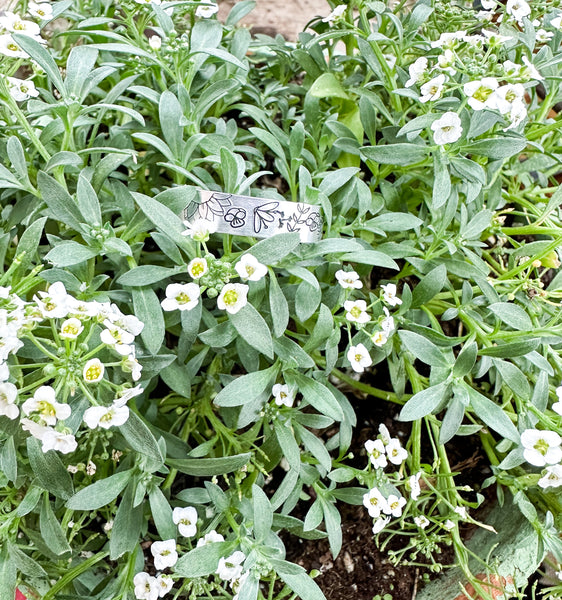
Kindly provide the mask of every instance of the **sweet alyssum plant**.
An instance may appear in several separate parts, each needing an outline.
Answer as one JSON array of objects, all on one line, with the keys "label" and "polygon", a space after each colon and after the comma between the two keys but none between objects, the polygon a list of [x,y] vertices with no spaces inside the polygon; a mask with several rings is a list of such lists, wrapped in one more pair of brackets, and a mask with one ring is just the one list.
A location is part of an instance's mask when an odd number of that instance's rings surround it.
[{"label": "sweet alyssum plant", "polygon": [[[531,523],[539,559],[547,548],[559,563],[561,461],[560,248],[558,101],[562,9],[556,0],[467,3],[421,0],[408,10],[396,3],[354,1],[316,19],[295,45],[235,27],[254,4],[239,1],[222,26],[211,3],[62,1],[19,3],[0,18],[0,213],[1,441],[0,598],[12,600],[17,586],[31,598],[154,599],[160,597],[323,598],[319,587],[301,567],[286,560],[287,534],[316,539],[327,536],[334,555],[341,549],[341,502],[364,505],[383,549],[398,531],[410,541],[400,550],[389,550],[391,558],[441,569],[439,549],[452,543],[456,559],[481,596],[491,593],[472,573],[459,524],[476,521],[483,497],[457,484],[448,458],[451,445],[467,434],[488,458],[499,502],[511,499]],[[321,205],[325,223],[321,242],[301,245],[297,234],[285,233],[264,240],[214,233],[213,220],[182,222],[185,207],[198,208],[198,189]],[[400,419],[412,424],[406,439],[383,427],[353,460],[355,401],[351,389],[367,395],[367,402],[402,404]],[[481,571],[500,581],[484,556]]]}]

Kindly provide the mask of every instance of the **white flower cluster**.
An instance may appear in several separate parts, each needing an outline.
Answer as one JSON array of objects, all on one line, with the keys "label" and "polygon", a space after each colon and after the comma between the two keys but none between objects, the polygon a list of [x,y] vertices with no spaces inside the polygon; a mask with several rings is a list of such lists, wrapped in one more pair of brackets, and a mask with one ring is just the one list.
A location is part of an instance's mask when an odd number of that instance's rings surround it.
[{"label": "white flower cluster", "polygon": [[[41,43],[46,43],[40,35],[41,27],[34,21],[26,19],[10,11],[4,11],[0,17],[0,54],[13,58],[29,58],[28,54],[17,44],[12,35],[14,33],[21,34],[32,38]],[[37,95],[34,84],[30,81],[25,81],[14,78],[8,77],[8,86],[13,97],[18,101],[33,96]],[[29,16],[43,21],[53,17],[53,9],[51,3],[45,1],[35,2],[31,0],[28,5]]]},{"label": "white flower cluster", "polygon": [[[135,597],[139,600],[156,600],[160,597],[164,597],[173,587],[173,579],[171,575],[159,573],[156,577],[144,572],[140,572],[135,575],[133,580]],[[236,551],[229,556],[220,558],[215,574],[222,580],[228,583],[235,594],[232,600],[237,600],[239,590],[250,572],[244,572],[242,565],[246,559],[246,555],[240,551]],[[159,571],[174,567],[178,560],[178,553],[175,539],[161,541],[156,541],[151,544],[150,548],[155,569]],[[191,506],[174,508],[172,515],[173,521],[178,527],[178,531],[181,536],[191,538],[197,534],[197,510]],[[224,541],[224,537],[212,529],[198,540],[196,546],[200,547],[215,543]]]},{"label": "white flower cluster", "polygon": [[[373,487],[363,497],[363,504],[367,509],[370,515],[374,520],[373,533],[377,534],[389,523],[392,517],[399,518],[402,514],[402,510],[406,503],[406,499],[397,493],[392,493],[385,496],[377,487]],[[379,427],[379,434],[376,440],[369,440],[364,443],[371,464],[377,469],[385,469],[389,462],[399,467],[408,457],[408,452],[402,447],[398,438],[392,438],[386,426],[382,423]],[[414,499],[419,495],[419,476],[410,478],[411,494]],[[379,480],[387,481],[385,473],[379,472]]]},{"label": "white flower cluster", "polygon": [[[363,329],[365,325],[371,321],[371,316],[368,311],[369,307],[364,299],[352,300],[344,300],[343,308],[346,312],[345,317],[347,322],[354,325],[359,329]],[[378,327],[370,336],[370,340],[375,346],[380,347],[384,346],[395,329],[395,322],[388,309],[385,305],[383,309],[384,317],[378,319]],[[372,359],[366,346],[362,343],[350,346],[346,355],[354,372],[361,373],[372,364]],[[355,271],[338,270],[335,275],[340,286],[346,290],[355,290],[362,289],[363,283]],[[382,301],[389,306],[394,307],[401,305],[402,301],[397,295],[397,288],[394,283],[381,285],[382,295]]]},{"label": "white flower cluster", "polygon": [[[527,429],[521,433],[521,444],[523,448],[523,456],[527,462],[534,466],[541,467],[545,467],[542,476],[537,483],[541,488],[546,489],[550,487],[555,488],[562,486],[562,438],[557,432],[549,430]],[[555,389],[558,399],[552,406],[552,410],[562,417],[562,385]]]},{"label": "white flower cluster", "polygon": [[[134,338],[141,332],[143,325],[135,316],[123,314],[114,304],[81,301],[68,294],[62,282],[55,282],[45,291],[39,291],[30,302],[25,302],[7,288],[0,288],[0,414],[14,420],[19,416],[18,395],[32,394],[20,405],[25,417],[21,419],[22,428],[41,441],[43,451],[55,450],[65,454],[75,451],[77,443],[73,432],[63,423],[71,416],[71,406],[64,401],[79,386],[93,405],[84,411],[83,420],[89,428],[119,426],[127,420],[130,414],[126,402],[143,391],[142,387],[129,388],[106,382],[107,388],[117,389],[111,406],[101,406],[89,389],[94,384],[100,384],[104,380],[105,366],[99,359],[91,356],[105,347],[115,350],[122,356],[121,366],[123,371],[131,374],[133,381],[139,380],[142,368],[135,356]],[[10,380],[9,354],[15,355],[23,345],[22,338],[30,338],[51,362],[53,376],[57,376],[53,385],[40,385],[50,378],[41,378],[36,388],[31,383],[20,390]],[[76,349],[81,337],[89,338],[99,323],[105,327],[100,336],[102,344],[95,350],[82,354]],[[47,320],[55,340],[36,338],[33,331]],[[64,356],[51,351],[65,346]],[[56,321],[63,321],[57,328]],[[84,333],[87,324],[89,333]],[[123,338],[128,344],[122,344]]]},{"label": "white flower cluster", "polygon": [[[164,311],[183,310],[191,310],[199,304],[202,291],[202,287],[196,283],[191,282],[186,284],[173,283],[168,285],[165,292],[166,298],[160,303]],[[249,286],[243,283],[225,283],[222,288],[217,298],[217,307],[221,310],[225,310],[231,314],[236,314],[246,305]],[[246,281],[260,281],[267,273],[267,267],[259,262],[252,254],[246,253],[240,257],[234,268],[239,277]],[[201,243],[207,242],[210,234],[216,231],[216,224],[203,219],[198,219],[192,223],[184,222],[187,228],[184,234]],[[192,279],[199,280],[209,273],[210,267],[207,259],[203,257],[195,257],[188,265],[187,270]]]}]

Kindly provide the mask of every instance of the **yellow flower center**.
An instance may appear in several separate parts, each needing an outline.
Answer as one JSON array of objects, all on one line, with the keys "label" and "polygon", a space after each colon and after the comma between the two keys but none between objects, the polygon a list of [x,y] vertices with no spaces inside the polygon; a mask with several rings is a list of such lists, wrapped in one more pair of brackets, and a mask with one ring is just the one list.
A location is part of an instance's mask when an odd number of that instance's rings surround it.
[{"label": "yellow flower center", "polygon": [[230,289],[232,290],[229,290],[224,294],[223,298],[225,305],[232,306],[236,304],[238,300],[238,293],[236,290]]},{"label": "yellow flower center", "polygon": [[191,299],[188,294],[184,293],[186,292],[182,292],[176,296],[176,301],[180,304],[185,304],[190,303]]},{"label": "yellow flower center", "polygon": [[97,365],[91,365],[86,371],[84,376],[87,381],[95,381],[102,377],[102,370],[100,366],[96,364]]}]

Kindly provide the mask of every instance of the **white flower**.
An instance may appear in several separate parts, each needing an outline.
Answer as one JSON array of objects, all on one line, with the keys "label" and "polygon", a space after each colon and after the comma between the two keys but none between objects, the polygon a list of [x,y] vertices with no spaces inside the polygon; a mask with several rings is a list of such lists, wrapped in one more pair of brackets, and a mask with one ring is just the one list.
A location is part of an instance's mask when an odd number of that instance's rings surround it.
[{"label": "white flower", "polygon": [[28,7],[28,11],[30,15],[40,19],[45,20],[50,19],[53,15],[53,9],[52,5],[48,2],[37,2],[37,3],[32,0],[29,1]]},{"label": "white flower", "polygon": [[442,117],[432,123],[431,128],[434,133],[434,142],[438,145],[443,145],[458,141],[462,134],[463,129],[461,125],[461,120],[457,113],[449,111],[449,112],[444,113]]},{"label": "white flower", "polygon": [[541,28],[536,31],[536,41],[539,43],[546,43],[549,41],[553,38],[554,34],[553,32],[548,32]]},{"label": "white flower", "polygon": [[468,98],[468,103],[470,107],[477,111],[482,110],[485,108],[490,108],[490,98],[499,85],[497,79],[492,77],[486,77],[479,80],[471,81],[464,84],[463,89],[464,92]]},{"label": "white flower", "polygon": [[531,13],[531,9],[528,3],[524,0],[507,0],[506,7],[506,13],[514,17],[518,22],[522,22],[524,17],[528,17]]},{"label": "white flower", "polygon": [[449,519],[447,519],[443,525],[443,526],[446,530],[450,531],[455,528],[455,523]]},{"label": "white flower", "polygon": [[523,55],[522,59],[525,66],[521,68],[520,74],[525,77],[529,79],[543,80],[544,78],[527,57]]},{"label": "white flower", "polygon": [[507,36],[503,35],[496,31],[490,30],[485,30],[485,28],[482,32],[487,39],[489,44],[492,46],[499,46],[504,43],[513,39],[513,36]]},{"label": "white flower", "polygon": [[421,475],[421,471],[416,474],[411,476],[408,480],[409,485],[410,489],[410,495],[411,499],[416,500],[418,499],[421,492],[421,488],[419,482]]},{"label": "white flower", "polygon": [[515,100],[512,105],[511,110],[509,114],[510,123],[508,127],[504,128],[504,132],[505,131],[512,129],[516,127],[526,118],[527,114],[527,108],[526,103],[522,100]]},{"label": "white flower", "polygon": [[162,45],[162,39],[160,36],[156,35],[152,35],[149,39],[149,47],[156,51],[160,49]]},{"label": "white flower", "polygon": [[162,570],[175,565],[178,559],[178,554],[176,548],[176,541],[172,538],[167,540],[153,542],[150,548],[152,554],[154,558],[154,567],[158,570]]},{"label": "white flower", "polygon": [[443,90],[446,77],[444,74],[440,74],[421,86],[420,90],[421,92],[420,102],[425,103],[429,101],[434,101],[439,99],[442,95]]},{"label": "white flower", "polygon": [[36,422],[26,418],[22,418],[20,422],[21,426],[24,431],[28,431],[34,438],[41,440],[47,431],[53,430],[50,427],[36,423]]},{"label": "white flower", "polygon": [[384,514],[389,514],[397,518],[402,515],[402,509],[406,502],[406,498],[392,494],[387,497],[387,506],[383,510]]},{"label": "white flower", "polygon": [[42,451],[45,453],[52,449],[60,452],[63,454],[67,454],[75,451],[77,447],[77,442],[74,435],[60,432],[50,428],[47,428],[41,439],[42,443]]},{"label": "white flower", "polygon": [[390,522],[390,517],[388,516],[386,517],[380,517],[375,520],[372,529],[373,534],[375,535],[382,531],[386,525]]},{"label": "white flower", "polygon": [[557,29],[562,29],[562,15],[559,15],[550,20],[550,25],[553,27]]},{"label": "white flower", "polygon": [[104,322],[105,329],[101,332],[100,337],[101,342],[112,348],[122,356],[126,356],[130,354],[132,350],[131,344],[133,344],[135,337],[134,335],[111,322],[108,318]]},{"label": "white flower", "polygon": [[[98,426],[104,429],[108,429],[113,426],[121,426],[129,419],[129,407],[122,405],[118,405],[114,402],[111,406],[94,406],[87,408],[83,416],[83,420],[90,429],[96,429]],[[122,403],[122,399],[118,401]]]},{"label": "white flower", "polygon": [[140,4],[151,4],[160,5],[162,1],[163,0],[136,0],[134,1]]},{"label": "white flower", "polygon": [[83,376],[84,380],[88,383],[96,383],[102,380],[104,374],[105,368],[103,364],[98,358],[94,358],[87,361],[83,369]]},{"label": "white flower", "polygon": [[562,450],[560,446],[562,439],[556,432],[548,430],[526,429],[521,435],[521,443],[524,449],[523,454],[526,461],[535,466],[542,466],[559,463],[562,459]]},{"label": "white flower", "polygon": [[402,300],[396,296],[397,291],[397,287],[394,283],[390,283],[381,286],[383,293],[383,301],[392,306],[402,305]]},{"label": "white flower", "polygon": [[507,60],[502,63],[503,70],[506,77],[517,77],[521,71],[522,65],[513,62],[509,60]]},{"label": "white flower", "polygon": [[23,346],[23,342],[15,336],[11,336],[5,337],[0,336],[0,361],[5,361],[10,353],[14,353]]},{"label": "white flower", "polygon": [[198,218],[191,223],[188,221],[184,221],[184,225],[186,226],[186,230],[182,232],[182,235],[189,236],[196,241],[203,242],[208,241],[210,234],[216,232],[218,225],[216,222]]},{"label": "white flower", "polygon": [[[133,335],[135,337],[141,333],[144,327],[144,323],[134,315],[126,315],[121,312],[115,304],[112,304],[109,308],[109,310],[105,316],[110,322]],[[101,316],[101,309],[100,314]]]},{"label": "white flower", "polygon": [[207,273],[209,269],[208,264],[206,259],[202,257],[196,257],[190,261],[187,267],[188,274],[194,279],[199,279]]},{"label": "white flower", "polygon": [[241,310],[247,303],[247,296],[249,288],[246,284],[235,284],[227,283],[222,289],[217,299],[217,307],[222,310],[226,310],[229,314],[235,314]]},{"label": "white flower", "polygon": [[121,405],[125,404],[131,399],[143,393],[144,389],[139,385],[132,388],[126,388],[120,391],[114,401],[115,404],[119,403]]},{"label": "white flower", "polygon": [[365,443],[365,448],[369,457],[371,464],[376,468],[384,468],[388,465],[387,458],[385,452],[385,447],[383,442],[379,439],[375,440],[367,440]]},{"label": "white flower", "polygon": [[363,300],[358,300],[356,301],[348,300],[344,302],[344,308],[347,312],[345,316],[348,321],[357,323],[362,324],[366,323],[370,320],[370,316],[367,312],[367,303]]},{"label": "white flower", "polygon": [[349,361],[351,366],[354,371],[360,373],[364,372],[365,368],[371,366],[372,360],[365,346],[361,343],[356,346],[351,346],[347,353],[347,358]]},{"label": "white flower", "polygon": [[67,316],[69,308],[69,297],[62,282],[54,282],[49,288],[47,292],[40,291],[34,298],[41,313],[44,318],[63,318]]},{"label": "white flower", "polygon": [[363,504],[367,509],[371,517],[375,519],[379,518],[381,511],[387,514],[388,506],[387,501],[381,493],[377,488],[373,488],[363,495]]},{"label": "white flower", "polygon": [[234,597],[233,595],[232,600],[239,600],[240,591],[243,585],[250,575],[250,571],[246,571],[240,575],[240,577],[229,582],[233,592],[235,592]]},{"label": "white flower", "polygon": [[233,554],[226,558],[221,556],[216,573],[221,580],[230,581],[237,579],[241,576],[243,569],[242,564],[246,558],[245,554],[241,551],[235,551]]},{"label": "white flower", "polygon": [[430,522],[425,515],[420,515],[422,516],[418,516],[414,517],[414,522],[419,528],[424,529],[430,524]]},{"label": "white flower", "polygon": [[20,16],[7,10],[0,18],[0,27],[14,33],[18,33],[35,38],[40,35],[40,27],[35,22],[27,20],[23,20]]},{"label": "white flower", "polygon": [[497,5],[497,0],[481,0],[481,5],[484,10],[491,10],[496,9]]},{"label": "white flower", "polygon": [[0,362],[0,381],[5,381],[9,379],[10,375],[9,367],[7,363],[5,362]]},{"label": "white flower", "polygon": [[291,392],[288,385],[284,384],[275,384],[272,388],[272,393],[274,397],[276,405],[280,406],[284,405],[288,407],[292,407],[294,402],[294,396]]},{"label": "white flower", "polygon": [[166,574],[160,574],[156,579],[155,583],[158,590],[158,596],[163,597],[172,589],[173,585],[173,580],[171,576]]},{"label": "white flower", "polygon": [[543,476],[538,482],[539,486],[544,489],[551,487],[556,488],[562,486],[562,465],[556,464],[557,465],[547,466],[546,468],[546,472]]},{"label": "white flower", "polygon": [[185,537],[192,537],[196,535],[197,531],[197,517],[198,519],[197,510],[193,507],[190,506],[186,507],[177,507],[173,509],[173,520],[174,524],[178,525],[179,534]]},{"label": "white flower", "polygon": [[346,5],[337,5],[334,9],[328,16],[323,18],[322,21],[330,24],[331,25],[342,18],[346,10]]},{"label": "white flower", "polygon": [[380,423],[378,428],[379,434],[379,436],[381,440],[385,446],[389,444],[392,438],[388,429],[383,423]]},{"label": "white flower", "polygon": [[159,593],[157,583],[155,578],[144,572],[141,572],[136,574],[133,580],[135,597],[139,600],[157,600]]},{"label": "white flower", "polygon": [[383,331],[375,331],[371,336],[371,340],[375,346],[381,347],[382,346],[388,341],[388,337],[386,333]]},{"label": "white flower", "polygon": [[235,270],[242,279],[253,281],[260,281],[267,273],[267,267],[259,262],[252,254],[247,253],[243,255],[235,266]]},{"label": "white flower", "polygon": [[88,476],[92,476],[95,474],[97,470],[97,466],[94,462],[90,460],[87,464],[86,469],[86,473]]},{"label": "white flower", "polygon": [[406,460],[408,456],[408,452],[402,447],[398,438],[392,438],[386,447],[386,451],[390,462],[396,465],[399,465]]},{"label": "white flower", "polygon": [[457,506],[454,508],[454,512],[463,520],[467,520],[468,518],[468,512],[466,507],[462,506]]},{"label": "white flower", "polygon": [[195,14],[196,17],[203,18],[209,18],[218,12],[219,9],[217,4],[213,3],[214,4],[202,4],[197,7]]},{"label": "white flower", "polygon": [[61,326],[60,337],[67,339],[76,339],[80,334],[84,328],[80,320],[76,318],[69,318],[64,321]]},{"label": "white flower", "polygon": [[[133,381],[137,381],[140,379],[143,366],[138,362],[133,352],[129,356],[123,359],[121,366],[124,372],[130,372],[132,377]],[[141,390],[142,393],[142,387]]]},{"label": "white flower", "polygon": [[364,286],[358,275],[355,271],[348,271],[338,270],[335,274],[336,279],[342,288],[347,289],[360,289]]},{"label": "white flower", "polygon": [[383,306],[383,311],[385,316],[381,322],[380,325],[384,333],[389,336],[395,328],[395,324],[394,319],[390,314],[387,308]]},{"label": "white flower", "polygon": [[466,37],[467,31],[465,30],[460,30],[455,32],[445,32],[441,34],[439,39],[435,41],[431,42],[431,47],[434,48],[440,47],[448,48],[452,48],[456,46],[458,41],[462,40]]},{"label": "white flower", "polygon": [[23,413],[29,416],[31,413],[37,413],[46,425],[52,426],[56,425],[57,420],[65,420],[71,415],[71,407],[66,404],[57,403],[55,396],[55,390],[50,386],[41,386],[35,392],[33,397],[26,400],[22,406]]},{"label": "white flower", "polygon": [[18,392],[15,385],[9,382],[3,381],[5,382],[0,383],[0,415],[6,416],[10,419],[13,420],[19,416],[19,409],[15,402]]},{"label": "white flower", "polygon": [[10,57],[15,58],[28,58],[29,56],[25,51],[21,49],[19,45],[15,42],[10,34],[2,34],[0,37],[0,54]]},{"label": "white flower", "polygon": [[453,68],[456,59],[455,55],[451,49],[445,49],[443,53],[439,55],[437,60],[439,68],[445,71],[451,75],[451,76],[456,74],[456,70]]},{"label": "white flower", "polygon": [[210,544],[224,541],[224,537],[220,534],[214,530],[209,531],[204,537],[199,539],[197,542],[197,547],[205,546]]},{"label": "white flower", "polygon": [[200,296],[200,289],[198,285],[194,283],[180,284],[174,283],[168,285],[166,289],[166,298],[162,300],[161,305],[164,311],[171,311],[177,309],[181,311],[186,310],[191,310],[198,304]]},{"label": "white flower", "polygon": [[517,100],[521,101],[524,97],[525,90],[522,84],[516,83],[518,84],[509,84],[503,85],[496,89],[488,99],[488,106],[497,110],[502,114],[508,114],[512,109],[513,105]]},{"label": "white flower", "polygon": [[410,79],[405,83],[405,87],[410,87],[419,83],[424,79],[427,70],[428,64],[428,59],[425,57],[419,57],[416,61],[409,66],[409,71]]},{"label": "white flower", "polygon": [[39,96],[39,92],[35,87],[34,81],[28,80],[24,80],[12,77],[6,77],[10,94],[16,102],[21,102],[33,97]]}]

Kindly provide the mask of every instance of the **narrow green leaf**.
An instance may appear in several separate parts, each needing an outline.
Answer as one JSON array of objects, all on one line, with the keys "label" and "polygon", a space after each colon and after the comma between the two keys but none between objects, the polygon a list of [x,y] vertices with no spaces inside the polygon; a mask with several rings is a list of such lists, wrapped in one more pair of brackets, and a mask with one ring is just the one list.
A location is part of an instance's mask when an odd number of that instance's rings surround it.
[{"label": "narrow green leaf", "polygon": [[399,336],[406,349],[410,352],[417,358],[423,362],[432,366],[442,367],[446,368],[452,366],[445,355],[445,352],[450,353],[450,350],[443,349],[439,347],[422,335],[409,330],[399,330]]},{"label": "narrow green leaf", "polygon": [[109,544],[110,550],[110,559],[115,560],[127,552],[132,552],[135,547],[138,543],[143,521],[143,503],[134,506],[135,485],[132,480],[128,485],[124,495],[120,503],[115,517]]},{"label": "narrow green leaf", "polygon": [[266,494],[260,487],[253,483],[252,488],[252,497],[254,520],[254,537],[258,542],[266,539],[271,530],[273,518],[273,510]]},{"label": "narrow green leaf", "polygon": [[133,475],[132,469],[127,471],[116,473],[106,478],[100,480],[80,490],[66,502],[66,507],[72,510],[95,510],[107,505],[115,499],[123,490]]},{"label": "narrow green leaf", "polygon": [[42,451],[41,444],[37,439],[30,437],[27,440],[27,448],[30,465],[39,485],[44,489],[56,496],[64,500],[68,500],[74,493],[72,481],[70,475],[56,452],[53,449],[45,453]]},{"label": "narrow green leaf", "polygon": [[253,401],[265,391],[272,387],[275,378],[279,368],[276,364],[272,367],[237,377],[221,390],[214,400],[214,404],[225,407],[240,406]]},{"label": "narrow green leaf", "polygon": [[319,412],[340,422],[345,418],[341,407],[334,395],[327,386],[312,378],[295,371],[286,372],[286,381],[293,381],[302,395],[304,400],[314,407]]},{"label": "narrow green leaf", "polygon": [[221,557],[229,556],[236,545],[232,542],[214,542],[194,549],[181,556],[174,567],[174,573],[182,577],[192,578],[201,577],[205,577],[216,571],[219,561]]},{"label": "narrow green leaf", "polygon": [[59,69],[49,51],[33,38],[27,35],[17,33],[13,33],[12,36],[17,45],[21,47],[30,57],[36,61],[45,72],[55,87],[56,87],[63,97],[66,97],[67,92],[62,80]]},{"label": "narrow green leaf", "polygon": [[361,152],[363,159],[370,160],[376,163],[403,166],[407,166],[421,162],[426,158],[429,151],[427,147],[415,144],[401,143],[376,146],[366,146],[361,148]]},{"label": "narrow green leaf", "polygon": [[412,308],[418,308],[431,300],[435,295],[441,291],[447,280],[447,271],[446,266],[442,264],[432,270],[422,278],[418,284],[414,289],[412,293]]},{"label": "narrow green leaf", "polygon": [[158,297],[152,288],[148,287],[133,288],[132,296],[135,315],[144,323],[144,327],[141,333],[141,338],[147,349],[152,355],[156,355],[160,349],[163,343],[165,335],[165,324],[162,309]]},{"label": "narrow green leaf", "polygon": [[40,171],[37,176],[38,187],[42,198],[46,203],[52,218],[65,224],[77,231],[81,230],[80,225],[82,217],[76,203],[64,188],[56,181],[51,177],[45,173]]},{"label": "narrow green leaf", "polygon": [[270,559],[272,566],[280,577],[297,596],[303,599],[310,600],[327,600],[319,587],[301,566],[282,560],[274,559]]},{"label": "narrow green leaf", "polygon": [[48,494],[44,493],[39,520],[39,528],[44,542],[55,555],[60,556],[71,553],[71,548],[67,540],[63,530],[51,507]]},{"label": "narrow green leaf", "polygon": [[98,255],[99,251],[74,241],[68,240],[59,243],[45,255],[45,260],[52,263],[55,267],[66,267],[76,265],[84,262]]},{"label": "narrow green leaf", "polygon": [[269,358],[273,360],[273,339],[269,328],[265,320],[255,308],[252,304],[248,303],[240,310],[237,313],[228,315],[231,322],[236,330],[247,343]]},{"label": "narrow green leaf", "polygon": [[130,411],[129,418],[119,429],[120,432],[127,441],[132,449],[151,458],[157,465],[162,465],[164,461],[161,449],[152,433],[141,417],[133,411]]},{"label": "narrow green leaf", "polygon": [[432,413],[441,405],[447,396],[449,391],[449,387],[445,382],[440,384],[430,387],[417,393],[411,398],[407,402],[402,409],[400,413],[400,420],[405,421],[414,421]]},{"label": "narrow green leaf", "polygon": [[516,428],[502,408],[486,397],[468,385],[466,386],[470,399],[470,404],[476,415],[489,427],[504,437],[518,444],[520,443],[520,438]]},{"label": "narrow green leaf", "polygon": [[159,535],[162,540],[176,538],[177,532],[177,528],[173,521],[172,517],[173,513],[172,509],[168,501],[159,487],[154,486],[149,493],[149,501],[154,522]]},{"label": "narrow green leaf", "polygon": [[88,180],[83,175],[79,175],[76,196],[79,209],[84,219],[84,222],[92,226],[101,226],[102,222],[101,210],[97,194]]},{"label": "narrow green leaf", "polygon": [[247,464],[251,457],[250,452],[236,455],[214,458],[200,458],[168,459],[166,462],[167,465],[183,473],[194,476],[207,476],[209,477],[221,475],[235,471],[241,468]]},{"label": "narrow green leaf", "polygon": [[269,299],[271,314],[273,325],[273,334],[276,339],[283,335],[288,325],[289,319],[289,310],[288,303],[282,290],[275,276],[269,278]]},{"label": "narrow green leaf", "polygon": [[488,306],[488,309],[492,312],[503,322],[507,325],[517,330],[531,331],[533,329],[533,325],[531,319],[525,310],[521,307],[515,304],[507,302],[498,302]]},{"label": "narrow green leaf", "polygon": [[14,441],[14,437],[10,436],[5,440],[0,452],[0,468],[9,481],[15,483],[17,476],[17,456]]}]

